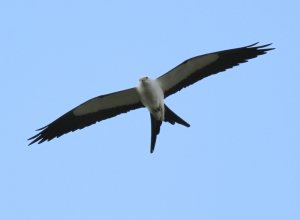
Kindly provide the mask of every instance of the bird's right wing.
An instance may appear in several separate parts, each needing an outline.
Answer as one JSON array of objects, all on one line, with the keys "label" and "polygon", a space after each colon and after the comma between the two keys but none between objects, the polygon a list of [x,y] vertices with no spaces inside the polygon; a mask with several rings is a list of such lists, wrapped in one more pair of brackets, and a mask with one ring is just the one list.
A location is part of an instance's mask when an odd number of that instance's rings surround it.
[{"label": "bird's right wing", "polygon": [[42,128],[38,129],[39,133],[32,137],[27,140],[31,140],[30,145],[36,142],[41,143],[45,141],[49,141],[56,137],[59,137],[69,132],[86,127],[95,123],[118,115],[122,113],[125,113],[131,110],[143,107],[143,104],[141,103],[139,95],[135,87],[125,90],[100,96],[93,98],[82,104],[76,107],[48,125]]},{"label": "bird's right wing", "polygon": [[248,60],[264,54],[268,51],[275,48],[268,48],[270,44],[259,46],[255,46],[257,43],[248,46],[215,52],[194,57],[185,61],[177,66],[158,78],[157,79],[161,86],[164,92],[165,98],[188,86],[208,76],[221,72],[245,62],[249,61]]}]

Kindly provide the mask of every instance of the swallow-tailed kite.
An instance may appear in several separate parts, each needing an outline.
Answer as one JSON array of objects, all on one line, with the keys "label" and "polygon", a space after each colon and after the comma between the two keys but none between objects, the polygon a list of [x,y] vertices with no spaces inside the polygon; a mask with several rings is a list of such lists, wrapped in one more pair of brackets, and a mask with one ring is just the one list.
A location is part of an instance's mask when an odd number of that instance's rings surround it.
[{"label": "swallow-tailed kite", "polygon": [[194,57],[185,61],[158,78],[152,79],[146,77],[140,78],[137,87],[132,88],[96,97],[85,102],[66,113],[48,125],[37,130],[39,133],[28,139],[31,140],[30,145],[36,142],[41,143],[45,141],[49,141],[56,137],[59,137],[69,132],[89,126],[98,122],[138,108],[146,107],[150,111],[151,125],[151,143],[150,152],[153,153],[155,146],[157,136],[160,132],[160,128],[163,121],[173,124],[177,123],[187,127],[191,126],[173,112],[164,102],[165,98],[202,79],[213,74],[224,71],[265,53],[275,48],[267,48],[272,44],[257,46],[257,43],[248,46],[211,53]]}]

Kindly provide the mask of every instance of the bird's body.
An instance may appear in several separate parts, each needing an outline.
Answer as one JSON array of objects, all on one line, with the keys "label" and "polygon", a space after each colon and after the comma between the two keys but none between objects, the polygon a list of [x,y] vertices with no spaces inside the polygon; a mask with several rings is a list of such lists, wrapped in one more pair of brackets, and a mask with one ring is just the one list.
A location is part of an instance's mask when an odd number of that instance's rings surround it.
[{"label": "bird's body", "polygon": [[161,122],[168,122],[172,124],[178,123],[189,128],[190,125],[171,110],[165,103],[165,99],[169,96],[194,83],[208,76],[224,71],[265,53],[274,48],[267,48],[270,44],[255,47],[256,43],[248,46],[206,54],[194,57],[185,61],[161,76],[155,79],[151,79],[148,77],[144,77],[139,80],[139,84],[135,87],[128,89],[96,97],[87,101],[71,110],[43,128],[38,129],[39,133],[28,139],[31,140],[30,145],[36,142],[41,143],[45,141],[49,141],[56,137],[59,137],[69,132],[77,130],[101,121],[138,108],[146,107],[150,111],[151,125],[151,138],[150,153],[154,151],[157,136],[160,132]]},{"label": "bird's body", "polygon": [[164,94],[162,89],[157,80],[150,79],[149,77],[144,77],[139,80],[139,84],[136,88],[140,97],[142,103],[150,112],[154,117],[157,120],[164,121]]}]

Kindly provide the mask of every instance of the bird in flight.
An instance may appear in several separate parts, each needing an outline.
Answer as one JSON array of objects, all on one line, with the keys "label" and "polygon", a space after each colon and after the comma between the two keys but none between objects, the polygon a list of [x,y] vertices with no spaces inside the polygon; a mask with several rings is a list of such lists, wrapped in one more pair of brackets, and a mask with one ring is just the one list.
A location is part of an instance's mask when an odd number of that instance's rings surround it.
[{"label": "bird in flight", "polygon": [[153,153],[155,146],[157,136],[160,132],[161,122],[168,122],[173,125],[177,123],[190,128],[190,124],[181,118],[170,109],[164,102],[165,98],[198,81],[208,76],[221,72],[245,62],[251,59],[264,54],[275,48],[269,48],[270,44],[258,46],[257,43],[251,45],[232,49],[215,52],[202,55],[191,58],[183,62],[166,73],[155,79],[147,77],[140,78],[137,86],[132,88],[96,97],[89,100],[76,107],[49,124],[37,130],[39,133],[27,140],[31,141],[29,145],[37,142],[39,144],[59,137],[67,133],[89,126],[98,122],[138,108],[146,107],[150,111],[151,125],[151,137],[150,152]]}]

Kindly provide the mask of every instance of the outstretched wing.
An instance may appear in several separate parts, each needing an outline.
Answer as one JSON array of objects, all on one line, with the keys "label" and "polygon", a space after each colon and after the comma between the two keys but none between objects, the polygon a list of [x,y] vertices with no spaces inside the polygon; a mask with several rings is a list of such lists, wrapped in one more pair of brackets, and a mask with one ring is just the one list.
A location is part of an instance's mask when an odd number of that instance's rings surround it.
[{"label": "outstretched wing", "polygon": [[27,140],[32,140],[29,145],[30,145],[36,142],[41,143],[45,141],[49,141],[56,137],[59,137],[69,132],[86,127],[100,121],[110,118],[137,108],[143,107],[138,94],[136,88],[133,88],[121,91],[96,97],[76,107],[48,125],[42,128],[38,129],[39,133],[32,137]]},{"label": "outstretched wing", "polygon": [[248,46],[216,52],[194,57],[185,61],[157,79],[161,86],[164,92],[165,97],[175,93],[184,88],[206,77],[216,73],[221,72],[238,65],[241,63],[247,62],[248,60],[264,54],[268,51],[275,48],[266,48],[272,44],[268,44],[259,46],[254,46],[258,44],[257,43]]}]

